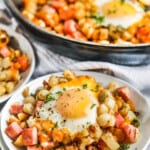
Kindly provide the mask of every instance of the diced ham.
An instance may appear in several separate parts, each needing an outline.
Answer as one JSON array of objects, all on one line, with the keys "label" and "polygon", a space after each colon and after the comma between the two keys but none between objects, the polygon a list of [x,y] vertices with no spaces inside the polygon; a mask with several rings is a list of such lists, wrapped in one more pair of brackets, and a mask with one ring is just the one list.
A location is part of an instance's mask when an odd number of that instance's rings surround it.
[{"label": "diced ham", "polygon": [[39,110],[42,106],[44,103],[44,101],[37,101],[34,112],[36,116],[36,114],[37,114]]},{"label": "diced ham", "polygon": [[115,123],[116,127],[121,127],[121,126],[125,120],[124,119],[123,117],[120,113],[116,113],[115,116],[116,122]]},{"label": "diced ham", "polygon": [[11,138],[13,139],[17,137],[22,131],[22,128],[15,122],[11,123],[5,130],[6,134]]},{"label": "diced ham", "polygon": [[36,145],[38,142],[37,128],[35,127],[31,127],[33,128],[27,128],[23,130],[22,135],[23,143],[25,146],[29,146]]},{"label": "diced ham", "polygon": [[75,32],[77,31],[77,23],[73,20],[67,20],[66,22],[65,20],[64,27],[64,31],[66,34],[70,34],[71,35]]},{"label": "diced ham", "polygon": [[125,134],[128,141],[128,142],[132,143],[136,142],[136,129],[133,125],[129,124],[124,124],[126,125],[122,126],[122,128]]},{"label": "diced ham", "polygon": [[75,39],[86,40],[86,39],[81,32],[77,31],[73,32],[70,36]]},{"label": "diced ham", "polygon": [[6,46],[0,49],[0,55],[5,58],[6,57],[10,57],[11,55],[11,53],[7,46]]},{"label": "diced ham", "polygon": [[124,86],[122,87],[120,87],[116,89],[116,90],[121,97],[126,101],[130,99],[130,91],[128,87]]},{"label": "diced ham", "polygon": [[122,87],[116,89],[116,90],[119,95],[123,98],[123,100],[129,104],[132,111],[135,111],[135,107],[134,103],[131,99],[130,91],[128,87],[124,86]]},{"label": "diced ham", "polygon": [[42,148],[37,146],[27,146],[27,150],[42,150]]},{"label": "diced ham", "polygon": [[23,105],[19,104],[12,104],[9,111],[10,111],[10,113],[15,115],[22,112],[23,108]]}]

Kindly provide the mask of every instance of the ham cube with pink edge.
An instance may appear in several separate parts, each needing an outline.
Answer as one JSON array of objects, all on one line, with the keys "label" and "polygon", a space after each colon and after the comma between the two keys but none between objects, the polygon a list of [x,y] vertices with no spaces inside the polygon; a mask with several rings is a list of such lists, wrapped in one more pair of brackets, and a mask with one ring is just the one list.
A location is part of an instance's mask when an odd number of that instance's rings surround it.
[{"label": "ham cube with pink edge", "polygon": [[23,105],[19,104],[12,104],[9,111],[10,111],[10,113],[15,115],[22,112],[23,108]]},{"label": "ham cube with pink edge", "polygon": [[29,146],[28,145],[27,150],[42,150],[42,148],[41,147],[33,146]]},{"label": "ham cube with pink edge", "polygon": [[39,142],[38,141],[37,128],[35,127],[31,127],[33,128],[25,128],[22,133],[23,144],[26,146],[30,146],[35,145]]},{"label": "ham cube with pink edge", "polygon": [[11,138],[13,139],[17,137],[22,131],[22,128],[15,122],[14,122],[9,125],[8,126],[5,130],[6,134]]}]

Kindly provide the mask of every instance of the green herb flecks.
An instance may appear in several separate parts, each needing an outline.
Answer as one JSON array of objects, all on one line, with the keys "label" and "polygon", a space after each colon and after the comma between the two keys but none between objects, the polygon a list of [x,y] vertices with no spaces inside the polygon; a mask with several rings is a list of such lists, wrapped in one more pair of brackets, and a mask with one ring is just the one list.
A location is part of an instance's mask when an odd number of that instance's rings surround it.
[{"label": "green herb flecks", "polygon": [[91,109],[93,109],[96,105],[97,104],[92,104],[90,108]]},{"label": "green herb flecks", "polygon": [[125,3],[125,0],[120,0],[121,5],[122,4]]},{"label": "green herb flecks", "polygon": [[91,89],[92,92],[98,92],[99,88],[100,88],[100,84],[98,83],[95,88],[96,89]]},{"label": "green herb flecks", "polygon": [[64,93],[62,91],[58,91],[57,93],[56,91],[56,94],[61,95]]},{"label": "green herb flecks", "polygon": [[85,123],[88,125],[89,125],[92,123],[90,122]]},{"label": "green herb flecks", "polygon": [[98,98],[99,102],[106,102],[104,101],[108,98],[108,94],[105,92],[102,93],[101,92]]},{"label": "green herb flecks", "polygon": [[81,89],[79,88],[77,88],[77,91],[81,91]]},{"label": "green herb flecks", "polygon": [[43,135],[44,134],[47,134],[47,131],[46,130],[42,130]]},{"label": "green herb flecks", "polygon": [[52,130],[56,128],[58,128],[58,122],[56,122],[52,129]]},{"label": "green herb flecks", "polygon": [[85,89],[87,89],[87,84],[83,84],[82,88]]},{"label": "green herb flecks", "polygon": [[107,11],[107,15],[115,14],[117,11],[116,9],[110,9]]},{"label": "green herb flecks", "polygon": [[66,91],[66,88],[63,88],[63,91]]},{"label": "green herb flecks", "polygon": [[49,103],[48,102],[56,100],[55,97],[50,94],[49,93],[46,97],[45,103]]},{"label": "green herb flecks", "polygon": [[95,20],[98,25],[100,25],[104,22],[105,18],[106,17],[102,16],[98,13],[96,14],[91,14],[90,18],[96,19]]},{"label": "green herb flecks", "polygon": [[130,145],[128,144],[121,144],[120,148],[118,149],[121,150],[129,150],[130,149]]},{"label": "green herb flecks", "polygon": [[39,142],[37,145],[36,143],[36,147],[40,147],[40,146]]},{"label": "green herb flecks", "polygon": [[29,94],[34,97],[35,97],[35,94],[33,93]]},{"label": "green herb flecks", "polygon": [[132,122],[132,123],[135,127],[139,127],[140,125],[140,123],[138,119],[134,119]]}]

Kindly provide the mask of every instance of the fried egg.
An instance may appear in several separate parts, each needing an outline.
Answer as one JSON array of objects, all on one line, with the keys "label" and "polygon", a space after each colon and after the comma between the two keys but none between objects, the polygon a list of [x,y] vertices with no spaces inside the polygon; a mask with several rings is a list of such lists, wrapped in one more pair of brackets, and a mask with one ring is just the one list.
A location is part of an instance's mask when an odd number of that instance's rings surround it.
[{"label": "fried egg", "polygon": [[48,119],[52,121],[56,124],[58,128],[66,128],[71,132],[69,133],[74,134],[81,131],[85,128],[86,128],[91,124],[96,124],[97,112],[98,102],[97,98],[97,94],[98,94],[96,90],[97,86],[97,84],[93,77],[85,76],[79,76],[74,79],[68,82],[56,85],[50,91],[50,96],[53,97],[53,100],[48,102],[43,105],[39,112],[39,115],[41,119]]},{"label": "fried egg", "polygon": [[103,25],[108,26],[109,24],[116,25],[114,26],[120,25],[125,28],[127,28],[131,25],[137,22],[143,18],[144,12],[143,8],[142,7],[139,3],[134,1],[128,0],[122,1],[124,0],[96,0],[97,5],[98,3],[99,9],[98,8],[100,15],[104,16],[105,17]]}]

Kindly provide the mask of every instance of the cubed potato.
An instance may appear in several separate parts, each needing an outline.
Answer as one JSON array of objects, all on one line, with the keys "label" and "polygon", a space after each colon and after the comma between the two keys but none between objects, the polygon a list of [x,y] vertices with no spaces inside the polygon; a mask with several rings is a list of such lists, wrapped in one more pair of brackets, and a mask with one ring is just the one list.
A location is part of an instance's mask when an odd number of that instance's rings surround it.
[{"label": "cubed potato", "polygon": [[101,138],[105,143],[111,150],[118,150],[120,146],[113,136],[110,132],[106,132],[108,133],[104,133]]},{"label": "cubed potato", "polygon": [[17,115],[19,120],[20,121],[21,121],[25,120],[28,116],[28,115],[22,112]]},{"label": "cubed potato", "polygon": [[34,109],[33,105],[31,103],[27,103],[23,105],[23,112],[27,113],[28,114],[32,114]]},{"label": "cubed potato", "polygon": [[22,94],[25,98],[26,97],[29,95],[29,87],[27,87],[23,90]]},{"label": "cubed potato", "polygon": [[12,115],[8,118],[10,119],[6,122],[9,124],[12,124],[10,123],[15,122],[20,123],[19,119],[13,115]]},{"label": "cubed potato", "polygon": [[20,134],[14,142],[14,145],[20,147],[24,146],[22,138],[22,134],[21,136]]},{"label": "cubed potato", "polygon": [[34,105],[36,102],[35,98],[32,96],[26,96],[24,99],[24,103],[30,103]]}]

